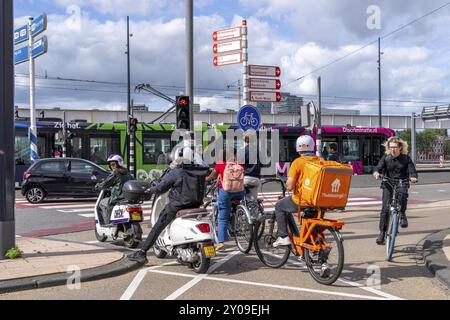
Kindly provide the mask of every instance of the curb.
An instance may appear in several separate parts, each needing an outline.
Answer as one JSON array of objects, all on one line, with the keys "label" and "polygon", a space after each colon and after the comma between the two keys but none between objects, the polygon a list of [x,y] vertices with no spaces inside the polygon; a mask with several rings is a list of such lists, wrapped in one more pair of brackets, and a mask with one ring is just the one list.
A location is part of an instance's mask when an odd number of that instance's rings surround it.
[{"label": "curb", "polygon": [[443,241],[446,236],[450,233],[450,229],[447,229],[434,233],[426,237],[424,242],[423,249],[423,257],[426,265],[433,275],[449,288],[450,288],[450,262],[447,258],[442,249],[443,247]]},{"label": "curb", "polygon": [[[68,283],[72,283],[71,278],[73,274],[71,273],[57,273],[55,274],[17,279],[0,281],[0,294],[9,293],[19,291],[29,290],[41,288],[45,288],[65,285]],[[142,266],[139,263],[130,261],[124,255],[122,259],[103,266],[89,269],[81,270],[80,283],[99,280],[116,276],[119,276],[137,269]]]}]

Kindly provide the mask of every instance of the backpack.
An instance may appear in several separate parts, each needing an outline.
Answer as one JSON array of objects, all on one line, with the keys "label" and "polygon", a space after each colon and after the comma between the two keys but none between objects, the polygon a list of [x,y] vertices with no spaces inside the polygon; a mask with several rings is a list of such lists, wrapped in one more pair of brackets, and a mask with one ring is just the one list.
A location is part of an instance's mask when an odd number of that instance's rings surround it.
[{"label": "backpack", "polygon": [[236,163],[231,162],[226,165],[224,172],[223,178],[222,185],[224,191],[233,193],[236,192],[240,192],[244,190],[244,168]]},{"label": "backpack", "polygon": [[182,186],[181,190],[180,201],[181,205],[188,207],[198,207],[203,204],[205,195],[206,186],[206,182],[205,180],[209,173],[209,168],[207,167],[195,165],[182,165],[183,173]]}]

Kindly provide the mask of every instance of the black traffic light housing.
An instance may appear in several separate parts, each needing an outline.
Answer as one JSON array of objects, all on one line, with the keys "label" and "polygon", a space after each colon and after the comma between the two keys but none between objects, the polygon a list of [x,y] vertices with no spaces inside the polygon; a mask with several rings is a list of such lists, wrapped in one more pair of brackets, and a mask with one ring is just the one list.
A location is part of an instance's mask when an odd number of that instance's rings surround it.
[{"label": "black traffic light housing", "polygon": [[190,125],[190,100],[189,96],[177,96],[176,99],[176,128],[178,129],[182,129],[190,131],[191,130]]},{"label": "black traffic light housing", "polygon": [[129,123],[130,132],[135,133],[137,131],[138,119],[134,118],[130,118]]}]

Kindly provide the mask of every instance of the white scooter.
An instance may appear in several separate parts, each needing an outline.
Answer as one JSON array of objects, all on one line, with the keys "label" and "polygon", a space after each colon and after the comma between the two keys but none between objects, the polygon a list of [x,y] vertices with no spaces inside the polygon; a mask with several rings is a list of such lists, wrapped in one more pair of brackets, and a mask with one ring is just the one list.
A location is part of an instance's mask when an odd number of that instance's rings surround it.
[{"label": "white scooter", "polygon": [[[179,211],[176,218],[161,233],[153,247],[155,256],[162,259],[168,256],[176,256],[178,262],[189,266],[197,273],[206,273],[210,265],[211,258],[215,256],[215,250],[211,223],[209,217],[209,212],[203,208],[197,208]],[[156,223],[162,210],[169,201],[168,196],[169,192],[161,195],[155,195],[153,201],[151,219],[152,227]]]},{"label": "white scooter", "polygon": [[106,191],[102,190],[100,193],[95,206],[95,235],[98,241],[104,242],[109,238],[115,241],[119,238],[123,239],[126,246],[130,248],[136,248],[142,239],[142,229],[140,224],[143,220],[143,210],[139,201],[128,201],[126,200],[122,203],[115,205],[112,211],[109,225],[105,225],[99,204],[101,200],[105,197]]}]

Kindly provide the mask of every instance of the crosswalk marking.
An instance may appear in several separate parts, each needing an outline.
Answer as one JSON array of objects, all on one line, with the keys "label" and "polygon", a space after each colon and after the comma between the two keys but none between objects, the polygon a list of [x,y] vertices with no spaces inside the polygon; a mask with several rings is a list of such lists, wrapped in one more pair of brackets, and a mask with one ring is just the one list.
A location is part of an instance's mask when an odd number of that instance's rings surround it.
[{"label": "crosswalk marking", "polygon": [[[29,204],[25,198],[17,198],[16,203],[20,207],[27,206],[24,208],[36,208],[48,210],[54,210],[61,213],[70,214],[75,214],[84,218],[93,218],[94,216],[93,210],[96,202],[95,201],[89,202],[78,202],[71,204],[68,202],[61,202],[38,204]],[[379,197],[350,196],[348,200],[347,207],[363,207],[378,206],[383,203]],[[279,196],[283,193],[279,192],[267,192],[265,193],[261,193],[257,196],[263,200],[263,207],[266,212],[274,211],[276,202],[279,201]],[[149,220],[149,217],[146,216],[150,214],[152,207],[152,203],[148,201],[141,204],[145,215],[144,220]],[[208,206],[206,210],[210,211],[212,207]]]}]

